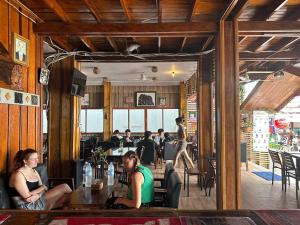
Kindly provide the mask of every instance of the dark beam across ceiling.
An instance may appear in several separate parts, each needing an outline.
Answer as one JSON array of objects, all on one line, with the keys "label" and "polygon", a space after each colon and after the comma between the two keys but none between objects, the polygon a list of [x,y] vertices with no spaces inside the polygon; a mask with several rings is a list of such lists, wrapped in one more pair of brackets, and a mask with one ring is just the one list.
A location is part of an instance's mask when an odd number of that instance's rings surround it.
[{"label": "dark beam across ceiling", "polygon": [[134,24],[126,23],[128,24],[107,23],[103,24],[83,23],[52,23],[34,24],[34,31],[38,34],[43,36],[47,35],[60,36],[68,36],[72,35],[85,36],[124,36],[128,37],[133,36],[166,36],[171,35],[187,36],[190,34],[195,35],[199,35],[204,34],[208,35],[216,32],[218,27],[217,22],[204,21],[206,22],[188,23],[172,23],[150,24]]}]

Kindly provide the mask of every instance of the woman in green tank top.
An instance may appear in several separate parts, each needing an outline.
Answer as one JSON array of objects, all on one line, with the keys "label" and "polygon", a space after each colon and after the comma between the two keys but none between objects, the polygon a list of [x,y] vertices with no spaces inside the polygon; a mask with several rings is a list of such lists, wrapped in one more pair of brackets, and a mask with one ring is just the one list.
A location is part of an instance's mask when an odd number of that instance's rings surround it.
[{"label": "woman in green tank top", "polygon": [[114,204],[123,204],[129,207],[140,208],[141,205],[149,203],[153,201],[154,193],[154,184],[153,175],[150,169],[141,165],[137,154],[133,151],[128,151],[123,157],[124,165],[128,173],[129,179],[128,191],[127,198],[117,198]]}]

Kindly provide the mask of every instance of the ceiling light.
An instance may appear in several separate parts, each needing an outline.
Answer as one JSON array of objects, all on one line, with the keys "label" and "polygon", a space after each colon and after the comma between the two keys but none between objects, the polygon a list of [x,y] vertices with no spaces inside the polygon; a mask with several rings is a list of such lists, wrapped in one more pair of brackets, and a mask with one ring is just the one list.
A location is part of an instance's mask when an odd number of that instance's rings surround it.
[{"label": "ceiling light", "polygon": [[173,70],[172,75],[173,79],[175,76],[175,72]]}]

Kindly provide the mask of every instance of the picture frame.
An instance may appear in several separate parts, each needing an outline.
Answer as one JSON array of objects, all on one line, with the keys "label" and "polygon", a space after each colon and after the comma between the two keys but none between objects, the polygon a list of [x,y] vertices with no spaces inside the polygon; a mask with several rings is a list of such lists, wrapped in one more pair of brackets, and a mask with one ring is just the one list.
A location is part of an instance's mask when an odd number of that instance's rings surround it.
[{"label": "picture frame", "polygon": [[14,62],[24,66],[29,66],[29,40],[16,33],[13,33],[13,60]]},{"label": "picture frame", "polygon": [[159,105],[162,106],[166,106],[166,97],[163,97],[159,98]]},{"label": "picture frame", "polygon": [[84,95],[85,96],[81,98],[81,105],[84,106],[88,106],[89,104],[89,93],[85,93]]},{"label": "picture frame", "polygon": [[146,92],[142,91],[144,92],[136,92],[136,106],[139,107],[155,107],[156,105],[156,92],[150,92],[152,91]]}]

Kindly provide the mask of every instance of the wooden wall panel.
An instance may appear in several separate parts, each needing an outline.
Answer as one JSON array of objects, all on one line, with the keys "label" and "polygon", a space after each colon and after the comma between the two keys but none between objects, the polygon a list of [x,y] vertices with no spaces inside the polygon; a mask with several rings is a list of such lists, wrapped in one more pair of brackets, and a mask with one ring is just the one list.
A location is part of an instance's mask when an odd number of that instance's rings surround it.
[{"label": "wooden wall panel", "polygon": [[[41,108],[14,105],[0,104],[0,153],[0,173],[4,173],[11,169],[14,155],[20,149],[24,149],[30,147],[34,148],[41,152],[41,123],[36,121],[41,121]],[[22,78],[23,82],[22,85],[23,91],[38,94],[36,87],[37,83],[37,68],[40,64],[36,62],[38,57],[42,57],[42,54],[38,56],[35,53],[37,45],[41,46],[41,39],[36,37],[32,30],[32,22],[23,16],[13,8],[8,5],[5,1],[0,1],[0,25],[1,29],[0,36],[0,41],[11,55],[12,53],[12,37],[13,32],[17,33],[30,40],[29,46],[30,54],[30,58],[29,67],[22,66]],[[0,81],[0,87],[8,88],[8,85]],[[39,49],[42,52],[42,48]]]},{"label": "wooden wall panel", "polygon": [[82,108],[87,108],[85,109],[92,108],[103,108],[103,85],[89,85],[91,86],[86,86],[85,94],[86,93],[90,94],[89,95],[89,105],[87,106],[82,106]]},{"label": "wooden wall panel", "polygon": [[[125,97],[133,97],[135,100],[135,93],[138,91],[155,91],[156,93],[156,102],[157,108],[179,108],[179,86],[112,86],[112,100],[113,108],[135,108],[135,103],[131,103],[129,104],[125,103]],[[166,106],[159,106],[159,98],[162,97],[166,97]]]}]

